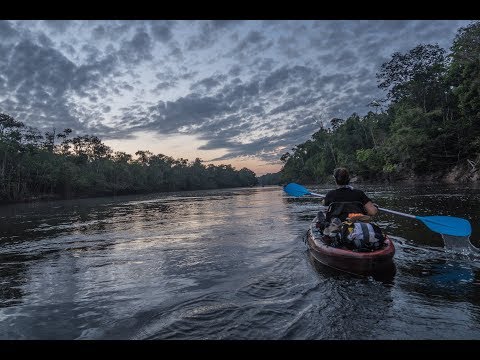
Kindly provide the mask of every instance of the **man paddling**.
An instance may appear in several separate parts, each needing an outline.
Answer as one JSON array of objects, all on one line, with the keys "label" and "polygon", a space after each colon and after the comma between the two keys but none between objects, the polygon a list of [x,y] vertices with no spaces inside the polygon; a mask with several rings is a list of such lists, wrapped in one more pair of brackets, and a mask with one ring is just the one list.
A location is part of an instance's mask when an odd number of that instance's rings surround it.
[{"label": "man paddling", "polygon": [[334,170],[334,177],[337,185],[337,189],[329,191],[326,195],[324,201],[324,205],[329,207],[326,216],[326,221],[329,222],[334,217],[339,218],[342,222],[346,220],[349,214],[361,214],[368,215],[368,217],[363,217],[360,221],[366,221],[377,214],[378,210],[371,200],[362,190],[356,189],[349,185],[350,179],[350,174],[346,168],[338,168]]},{"label": "man paddling", "polygon": [[[367,195],[361,190],[355,189],[349,185],[350,177],[348,170],[345,168],[336,168],[333,175],[337,185],[337,189],[329,191],[324,198],[324,205],[329,207],[325,215],[321,210],[317,215],[317,226],[327,237],[331,237],[334,242],[338,242],[338,246],[350,244],[355,248],[359,249],[367,246],[370,247],[370,243],[375,243],[373,247],[378,248],[383,242],[383,238],[378,227],[373,225],[363,225],[363,234],[361,226],[353,226],[345,227],[345,223],[368,223],[373,216],[377,214],[378,209]],[[354,230],[358,227],[359,234]]]}]

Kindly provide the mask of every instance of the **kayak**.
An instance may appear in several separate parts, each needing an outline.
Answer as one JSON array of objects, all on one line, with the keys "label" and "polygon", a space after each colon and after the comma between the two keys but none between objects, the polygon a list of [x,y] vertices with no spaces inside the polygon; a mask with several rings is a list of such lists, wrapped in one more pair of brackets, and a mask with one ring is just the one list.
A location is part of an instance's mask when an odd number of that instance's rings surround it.
[{"label": "kayak", "polygon": [[323,264],[340,270],[357,274],[366,274],[371,271],[381,269],[388,267],[392,268],[393,262],[393,257],[395,253],[395,248],[393,243],[387,236],[382,248],[373,251],[363,252],[342,248],[338,248],[330,246],[323,240],[323,233],[316,227],[317,217],[311,223],[306,236],[306,242],[314,258],[318,261]]}]

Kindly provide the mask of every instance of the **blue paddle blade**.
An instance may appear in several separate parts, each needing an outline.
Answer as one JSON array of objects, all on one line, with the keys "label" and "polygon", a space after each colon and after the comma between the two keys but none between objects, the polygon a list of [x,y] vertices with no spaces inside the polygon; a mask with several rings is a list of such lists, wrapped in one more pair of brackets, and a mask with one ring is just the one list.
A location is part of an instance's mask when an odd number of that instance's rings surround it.
[{"label": "blue paddle blade", "polygon": [[285,186],[284,186],[283,190],[288,194],[292,196],[300,197],[301,196],[310,194],[310,192],[304,187],[298,184],[294,183],[290,183]]},{"label": "blue paddle blade", "polygon": [[471,233],[471,225],[469,221],[465,219],[447,216],[426,216],[424,217],[416,216],[417,219],[421,221],[430,229],[435,232],[442,234],[456,236],[469,236]]}]

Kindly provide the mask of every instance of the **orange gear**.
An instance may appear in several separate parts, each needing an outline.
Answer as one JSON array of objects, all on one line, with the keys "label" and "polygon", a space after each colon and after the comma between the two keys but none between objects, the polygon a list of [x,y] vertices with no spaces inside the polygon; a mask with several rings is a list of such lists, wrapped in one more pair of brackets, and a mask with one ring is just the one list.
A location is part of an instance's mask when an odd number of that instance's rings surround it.
[{"label": "orange gear", "polygon": [[347,217],[347,220],[351,222],[360,221],[366,222],[370,221],[371,217],[367,215],[360,213],[349,213]]}]

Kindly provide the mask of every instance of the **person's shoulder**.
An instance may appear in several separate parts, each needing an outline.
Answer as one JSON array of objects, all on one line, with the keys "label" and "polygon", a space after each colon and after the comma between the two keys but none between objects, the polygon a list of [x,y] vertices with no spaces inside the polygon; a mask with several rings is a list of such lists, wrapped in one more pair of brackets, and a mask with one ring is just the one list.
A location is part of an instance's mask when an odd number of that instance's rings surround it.
[{"label": "person's shoulder", "polygon": [[366,202],[367,200],[371,201],[369,197],[363,190],[359,189],[353,189],[354,192],[355,190],[356,196],[358,196],[363,199],[365,199],[364,201]]},{"label": "person's shoulder", "polygon": [[364,194],[364,191],[360,189],[354,188],[352,188],[353,191],[361,194]]},{"label": "person's shoulder", "polygon": [[330,190],[325,194],[324,201],[329,202],[334,198],[336,193],[335,190]]}]

